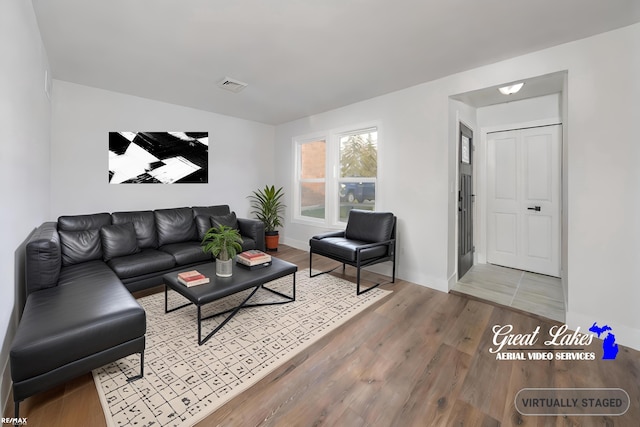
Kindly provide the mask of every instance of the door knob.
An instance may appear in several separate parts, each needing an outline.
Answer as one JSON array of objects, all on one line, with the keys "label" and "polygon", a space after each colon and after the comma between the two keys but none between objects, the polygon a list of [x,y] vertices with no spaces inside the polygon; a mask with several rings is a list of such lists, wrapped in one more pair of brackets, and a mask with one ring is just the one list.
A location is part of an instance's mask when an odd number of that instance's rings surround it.
[{"label": "door knob", "polygon": [[526,208],[529,210],[533,210],[538,212],[541,211],[541,207],[539,206],[535,206],[534,207],[530,207]]}]

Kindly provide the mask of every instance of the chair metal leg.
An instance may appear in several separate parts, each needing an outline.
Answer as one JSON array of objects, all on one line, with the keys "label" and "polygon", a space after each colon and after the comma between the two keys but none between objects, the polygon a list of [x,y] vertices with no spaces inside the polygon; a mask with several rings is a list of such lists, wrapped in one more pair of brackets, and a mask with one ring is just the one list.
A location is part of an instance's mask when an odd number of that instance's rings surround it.
[{"label": "chair metal leg", "polygon": [[19,409],[20,401],[14,401],[14,410],[15,418],[18,419],[19,417]]},{"label": "chair metal leg", "polygon": [[[361,290],[360,282],[361,276],[361,269],[362,267],[358,261],[356,268],[357,268],[357,295],[360,295],[369,291],[376,288],[382,284],[384,284],[381,282],[377,283],[363,290]],[[394,278],[395,276],[395,262],[394,265]]]},{"label": "chair metal leg", "polygon": [[396,255],[394,251],[394,253],[392,263],[392,279],[391,283],[395,283],[396,267]]},{"label": "chair metal leg", "polygon": [[[360,281],[361,283],[361,268],[362,268],[359,261],[354,266],[357,271],[356,283],[357,287],[356,291],[358,296],[375,288],[376,288],[382,284],[395,283],[395,253],[392,261],[393,267],[392,277],[392,281],[383,283],[381,282],[374,285],[363,290],[361,290]],[[329,270],[320,272],[315,274],[312,273],[312,266],[313,252],[310,251],[309,260],[309,277],[311,278],[315,277],[335,271],[339,266],[339,265]],[[342,273],[345,274],[346,268],[346,263],[342,263]]]},{"label": "chair metal leg", "polygon": [[[329,270],[320,272],[315,274],[312,274],[312,258],[313,254],[310,250],[310,257],[309,276],[310,278],[317,277],[317,276],[329,273],[334,271],[340,266],[337,266]],[[343,263],[343,273],[345,268]]]},{"label": "chair metal leg", "polygon": [[363,290],[360,290],[360,284],[358,280],[357,287],[357,295],[360,295],[370,291],[378,287],[382,284],[383,284],[382,282],[378,283],[375,284]]}]

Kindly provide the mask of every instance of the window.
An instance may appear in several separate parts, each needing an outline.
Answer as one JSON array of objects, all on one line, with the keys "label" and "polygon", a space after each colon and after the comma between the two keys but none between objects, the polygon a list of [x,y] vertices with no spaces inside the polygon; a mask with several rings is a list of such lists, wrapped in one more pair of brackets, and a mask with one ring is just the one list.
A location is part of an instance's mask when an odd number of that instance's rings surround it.
[{"label": "window", "polygon": [[339,219],[342,223],[347,221],[349,211],[354,208],[370,210],[375,210],[375,192],[377,173],[377,128],[352,133],[339,135],[339,170],[338,189]]},{"label": "window", "polygon": [[325,140],[315,140],[302,142],[298,144],[299,162],[298,168],[299,210],[299,216],[310,219],[325,219],[325,204],[326,184],[325,180],[326,168],[326,144]]},{"label": "window", "polygon": [[346,222],[350,209],[376,210],[376,190],[378,163],[378,127],[370,127],[342,132],[329,133],[328,137],[299,139],[295,139],[296,155],[296,186],[297,190],[295,220],[303,222],[313,222],[317,224],[334,225]]}]

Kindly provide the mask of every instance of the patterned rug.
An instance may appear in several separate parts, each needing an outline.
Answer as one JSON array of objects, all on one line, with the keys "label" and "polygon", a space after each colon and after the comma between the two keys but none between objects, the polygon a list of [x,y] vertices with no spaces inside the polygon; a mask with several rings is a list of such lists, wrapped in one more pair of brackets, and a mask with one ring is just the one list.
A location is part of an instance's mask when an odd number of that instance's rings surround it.
[{"label": "patterned rug", "polygon": [[[133,355],[93,371],[93,375],[104,411],[108,426],[192,426],[231,399],[247,389],[302,350],[391,292],[378,289],[356,297],[356,284],[328,275],[309,278],[308,269],[296,273],[296,301],[288,304],[243,309],[204,345],[197,346],[196,308],[192,305],[170,313],[164,314],[164,292],[138,299],[147,314],[147,326],[144,378],[128,383],[125,378],[139,374],[139,355]],[[203,307],[203,316],[235,306],[248,294],[243,292]],[[290,295],[291,276],[269,283],[270,287]],[[276,301],[279,297],[260,289],[248,303]],[[202,322],[203,335],[212,330],[222,319],[217,317]],[[170,290],[169,308],[183,304],[187,300]]]}]

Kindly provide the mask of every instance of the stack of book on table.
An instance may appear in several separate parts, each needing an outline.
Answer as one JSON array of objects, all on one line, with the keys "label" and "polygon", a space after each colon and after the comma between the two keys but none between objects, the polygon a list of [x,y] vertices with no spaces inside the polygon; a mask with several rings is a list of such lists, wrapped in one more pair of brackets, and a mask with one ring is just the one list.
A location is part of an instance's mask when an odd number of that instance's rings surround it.
[{"label": "stack of book on table", "polygon": [[237,255],[236,258],[237,264],[243,267],[250,269],[265,267],[271,265],[271,256],[261,251],[257,250],[248,250]]},{"label": "stack of book on table", "polygon": [[181,283],[188,287],[209,283],[210,279],[202,274],[196,270],[189,271],[183,272],[178,273],[177,281]]}]

